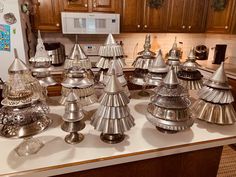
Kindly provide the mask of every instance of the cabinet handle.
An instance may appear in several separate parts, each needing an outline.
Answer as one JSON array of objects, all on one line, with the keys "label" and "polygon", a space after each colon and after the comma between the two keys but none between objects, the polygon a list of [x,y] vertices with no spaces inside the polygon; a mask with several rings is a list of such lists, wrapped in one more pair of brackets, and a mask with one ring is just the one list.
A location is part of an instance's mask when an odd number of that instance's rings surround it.
[{"label": "cabinet handle", "polygon": [[95,4],[94,2],[93,7],[96,8],[96,3]]},{"label": "cabinet handle", "polygon": [[88,4],[83,5],[86,7],[88,7]]},{"label": "cabinet handle", "polygon": [[137,25],[137,28],[140,28],[140,25]]},{"label": "cabinet handle", "polygon": [[182,29],[185,29],[187,27],[184,25],[183,24]]},{"label": "cabinet handle", "polygon": [[97,6],[96,0],[94,0],[93,3],[93,7],[96,8]]},{"label": "cabinet handle", "polygon": [[59,27],[60,25],[61,24],[57,23],[56,26]]},{"label": "cabinet handle", "polygon": [[193,27],[189,26],[188,26],[189,30]]},{"label": "cabinet handle", "polygon": [[225,26],[226,31],[228,28],[228,26]]},{"label": "cabinet handle", "polygon": [[144,28],[147,28],[147,25],[144,25]]}]

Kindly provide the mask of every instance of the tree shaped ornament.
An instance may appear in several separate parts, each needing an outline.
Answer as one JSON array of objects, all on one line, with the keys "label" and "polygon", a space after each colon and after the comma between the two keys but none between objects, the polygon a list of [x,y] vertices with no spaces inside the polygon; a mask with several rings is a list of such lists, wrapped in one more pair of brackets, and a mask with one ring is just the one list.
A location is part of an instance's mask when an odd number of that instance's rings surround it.
[{"label": "tree shaped ornament", "polygon": [[151,103],[149,103],[146,116],[149,121],[161,131],[169,133],[174,133],[185,130],[192,126],[194,121],[191,115],[189,107],[191,103],[189,97],[187,89],[180,85],[175,72],[173,66],[172,66],[166,77],[165,77],[161,86],[157,87],[155,91],[156,93],[151,99]]},{"label": "tree shaped ornament", "polygon": [[134,75],[129,78],[130,82],[136,85],[138,85],[142,86],[142,91],[138,93],[140,94],[138,95],[145,96],[149,96],[149,93],[145,91],[146,85],[147,85],[146,80],[146,76],[148,72],[148,67],[149,69],[152,65],[155,58],[155,53],[150,50],[151,48],[151,42],[150,35],[148,34],[145,39],[144,50],[138,53],[138,57],[135,60],[132,65],[135,69],[133,74]]},{"label": "tree shaped ornament", "polygon": [[83,134],[77,132],[85,128],[85,124],[82,119],[84,118],[84,115],[77,101],[79,100],[73,92],[73,90],[72,89],[67,97],[65,107],[65,112],[63,116],[63,124],[61,125],[61,129],[66,132],[70,132],[69,133],[65,138],[65,142],[66,142],[69,144],[76,144],[82,141],[84,138]]},{"label": "tree shaped ornament", "polygon": [[202,88],[203,84],[202,75],[198,70],[199,65],[198,64],[196,61],[196,58],[194,54],[193,47],[190,51],[188,58],[182,65],[180,68],[180,69],[177,74],[180,82],[183,86],[191,90],[197,90]]},{"label": "tree shaped ornament", "polygon": [[227,77],[224,70],[224,63],[222,62],[220,66],[215,72],[211,78],[207,81],[199,92],[198,97],[199,95],[199,99],[196,101],[194,103],[191,107],[195,116],[199,119],[207,122],[222,125],[226,125],[233,124],[236,120],[236,113],[232,104],[235,101],[231,92],[231,87],[229,86]]},{"label": "tree shaped ornament", "polygon": [[169,66],[173,66],[176,72],[179,70],[180,64],[181,53],[177,46],[177,39],[175,36],[175,40],[173,44],[172,48],[169,52],[168,54],[167,63]]},{"label": "tree shaped ornament", "polygon": [[129,99],[125,93],[115,74],[115,73],[114,69],[110,78],[109,81],[104,90],[104,94],[100,97],[99,101],[100,105],[97,110],[94,114],[91,119],[91,125],[97,130],[101,132],[102,132],[100,136],[101,140],[107,143],[111,144],[118,143],[124,140],[125,137],[124,132],[129,130],[135,125],[134,120],[134,119],[130,113],[130,111],[128,107]]}]

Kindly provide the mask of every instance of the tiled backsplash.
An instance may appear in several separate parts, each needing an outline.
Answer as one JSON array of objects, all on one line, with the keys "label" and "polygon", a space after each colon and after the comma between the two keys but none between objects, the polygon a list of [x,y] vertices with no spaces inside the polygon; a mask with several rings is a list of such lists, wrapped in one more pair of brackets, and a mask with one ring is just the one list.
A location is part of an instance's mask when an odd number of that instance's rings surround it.
[{"label": "tiled backsplash", "polygon": [[[212,48],[217,44],[227,44],[227,50],[226,57],[236,57],[236,35],[229,35],[209,34],[201,33],[197,34],[177,33],[151,33],[152,50],[155,51],[160,47],[165,55],[171,48],[174,41],[176,35],[178,42],[183,42],[182,49],[183,47],[183,57],[185,58],[189,51],[191,47],[201,44],[203,44],[210,48],[210,50],[209,59],[212,59],[213,54],[214,50]],[[143,46],[145,38],[146,33],[124,33],[117,35],[113,35],[117,41],[122,41],[125,54],[127,55],[127,60],[133,60],[137,52],[143,50]],[[67,56],[68,55],[75,41],[75,35],[64,35],[60,33],[43,33],[43,37],[46,42],[62,42],[65,46]],[[107,35],[79,35],[79,43],[84,43],[88,44],[97,43],[104,43]]]}]

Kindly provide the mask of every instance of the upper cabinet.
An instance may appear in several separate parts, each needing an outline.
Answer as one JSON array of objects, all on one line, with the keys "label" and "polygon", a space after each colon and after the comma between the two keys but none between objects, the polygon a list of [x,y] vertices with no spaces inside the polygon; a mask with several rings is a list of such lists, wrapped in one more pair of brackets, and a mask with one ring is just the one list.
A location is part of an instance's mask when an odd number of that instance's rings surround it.
[{"label": "upper cabinet", "polygon": [[60,31],[61,29],[61,22],[60,13],[61,11],[60,0],[33,0],[32,3],[34,11],[32,16],[31,17],[32,24],[34,29],[45,31]]},{"label": "upper cabinet", "polygon": [[168,12],[166,24],[166,31],[171,32],[194,32],[192,33],[200,32],[204,32],[205,28],[206,19],[208,3],[208,0],[169,0],[168,5]]},{"label": "upper cabinet", "polygon": [[213,4],[214,0],[210,0],[210,4],[208,10],[208,15],[207,19],[206,32],[215,33],[230,33],[233,23],[233,18],[235,6],[235,0],[227,0],[224,9],[220,10],[216,10],[213,6]]},{"label": "upper cabinet", "polygon": [[118,11],[119,5],[119,0],[62,0],[63,2],[63,6],[65,11],[69,11],[86,12],[108,12],[113,13]]},{"label": "upper cabinet", "polygon": [[163,24],[166,18],[167,8],[167,1],[169,0],[165,0],[161,7],[157,8],[153,8],[148,5],[148,0],[122,0],[122,4],[121,23],[121,31],[124,32],[162,32],[164,29]]}]

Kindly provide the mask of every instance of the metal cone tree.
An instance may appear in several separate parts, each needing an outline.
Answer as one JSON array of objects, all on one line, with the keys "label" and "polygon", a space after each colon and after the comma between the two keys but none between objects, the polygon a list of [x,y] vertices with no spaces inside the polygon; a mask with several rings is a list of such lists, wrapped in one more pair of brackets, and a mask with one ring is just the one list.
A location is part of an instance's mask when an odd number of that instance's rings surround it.
[{"label": "metal cone tree", "polygon": [[186,88],[182,87],[179,83],[175,72],[173,66],[166,76],[163,81],[164,84],[156,88],[156,94],[151,98],[151,102],[148,106],[146,118],[160,130],[169,133],[173,133],[184,130],[192,126],[193,122],[194,122],[192,117],[190,111],[189,107],[191,103],[188,97],[188,92]]},{"label": "metal cone tree", "polygon": [[194,54],[193,47],[190,51],[187,61],[183,63],[183,64],[180,68],[180,69],[177,74],[180,82],[183,86],[191,90],[197,90],[202,88],[203,84],[202,75],[198,70],[199,65],[198,64],[196,61],[196,58]]},{"label": "metal cone tree", "polygon": [[71,91],[67,97],[65,107],[65,112],[63,116],[63,124],[61,125],[61,129],[66,132],[70,132],[69,133],[65,138],[65,142],[66,142],[69,144],[76,144],[82,141],[84,138],[83,134],[77,132],[85,128],[85,124],[82,119],[84,118],[84,115],[78,104],[78,99],[74,93],[73,94],[73,90],[71,90]]},{"label": "metal cone tree", "polygon": [[180,58],[181,54],[177,47],[177,41],[176,43],[177,38],[175,36],[175,40],[174,42],[171,50],[170,51],[169,50],[167,63],[169,66],[173,66],[176,72],[179,70],[180,64]]},{"label": "metal cone tree", "polygon": [[102,141],[112,144],[114,143],[118,143],[124,140],[125,137],[124,132],[129,130],[135,125],[134,123],[134,119],[130,113],[130,111],[128,107],[129,99],[125,93],[124,92],[117,78],[116,77],[114,69],[107,85],[106,86],[104,90],[104,94],[100,97],[99,101],[100,105],[97,110],[94,114],[91,119],[91,125],[97,130],[102,132],[100,137]]},{"label": "metal cone tree", "polygon": [[215,72],[211,78],[207,81],[199,92],[199,99],[196,101],[194,103],[191,107],[195,116],[199,119],[204,120],[204,121],[216,124],[224,125],[233,124],[236,120],[236,113],[233,107],[232,102],[234,102],[234,100],[233,96],[231,92],[231,87],[229,86],[227,77],[224,70],[224,63],[222,62],[220,66]]}]

